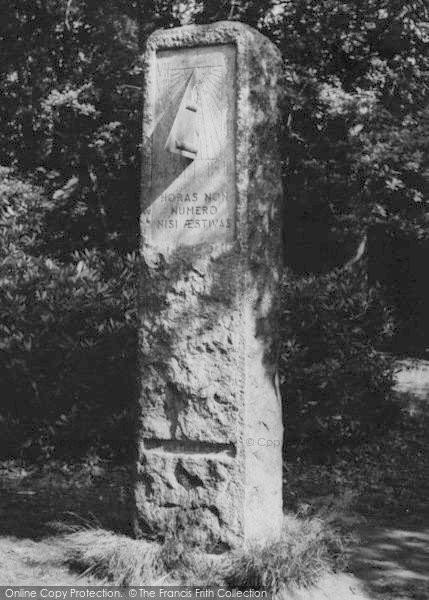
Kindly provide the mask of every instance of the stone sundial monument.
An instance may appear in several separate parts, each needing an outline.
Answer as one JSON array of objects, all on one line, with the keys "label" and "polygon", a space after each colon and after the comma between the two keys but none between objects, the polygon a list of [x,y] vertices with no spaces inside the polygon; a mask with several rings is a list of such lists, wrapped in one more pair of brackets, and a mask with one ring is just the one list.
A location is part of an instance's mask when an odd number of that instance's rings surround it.
[{"label": "stone sundial monument", "polygon": [[192,26],[155,32],[149,38],[144,60],[145,70],[141,236],[140,369],[138,451],[135,487],[135,523],[137,535],[162,537],[180,515],[188,524],[189,534],[208,551],[217,552],[280,532],[282,517],[282,412],[276,377],[278,318],[278,289],[281,265],[280,235],[282,195],[277,139],[279,123],[279,79],[283,70],[278,50],[264,37],[247,26],[234,22],[222,22],[207,26]]}]

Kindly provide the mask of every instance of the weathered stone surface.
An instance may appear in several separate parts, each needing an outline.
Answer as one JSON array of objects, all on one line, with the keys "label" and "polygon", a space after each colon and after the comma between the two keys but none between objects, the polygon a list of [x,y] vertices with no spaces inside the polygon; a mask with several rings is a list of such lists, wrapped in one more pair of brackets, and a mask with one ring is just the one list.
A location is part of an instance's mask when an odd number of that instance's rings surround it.
[{"label": "weathered stone surface", "polygon": [[[277,333],[277,297],[280,272],[280,229],[282,196],[277,139],[279,118],[278,95],[281,62],[279,53],[267,39],[243,24],[223,22],[208,26],[194,26],[155,32],[149,39],[145,59],[145,102],[143,136],[140,356],[140,406],[138,454],[135,493],[137,534],[162,536],[179,510],[194,515],[195,536],[209,550],[220,550],[280,531],[282,512],[282,424],[281,403],[276,383]],[[181,207],[192,209],[178,214]]]}]

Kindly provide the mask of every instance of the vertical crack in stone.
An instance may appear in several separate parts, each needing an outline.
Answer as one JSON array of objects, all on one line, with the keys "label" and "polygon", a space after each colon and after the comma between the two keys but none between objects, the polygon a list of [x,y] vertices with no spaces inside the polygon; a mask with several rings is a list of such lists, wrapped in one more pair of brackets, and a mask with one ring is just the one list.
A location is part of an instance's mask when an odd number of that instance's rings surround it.
[{"label": "vertical crack in stone", "polygon": [[170,433],[172,437],[177,437],[181,430],[179,419],[180,414],[185,408],[188,402],[185,394],[173,383],[169,382],[166,389],[164,402],[165,412],[170,424]]},{"label": "vertical crack in stone", "polygon": [[142,479],[145,489],[146,497],[150,498],[153,494],[154,484],[154,479],[149,473],[145,473],[143,478]]}]

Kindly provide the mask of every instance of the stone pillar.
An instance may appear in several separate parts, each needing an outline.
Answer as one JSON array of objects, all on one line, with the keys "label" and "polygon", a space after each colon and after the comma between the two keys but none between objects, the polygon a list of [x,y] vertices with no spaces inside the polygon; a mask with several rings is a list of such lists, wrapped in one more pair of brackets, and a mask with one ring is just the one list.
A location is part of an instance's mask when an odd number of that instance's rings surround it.
[{"label": "stone pillar", "polygon": [[279,126],[279,80],[282,70],[281,56],[271,42],[250,27],[234,22],[222,22],[211,25],[185,27],[154,32],[149,38],[144,59],[145,71],[141,236],[140,371],[140,416],[138,426],[138,455],[135,489],[137,535],[162,537],[178,516],[186,521],[188,532],[208,551],[220,551],[280,532],[282,513],[282,411],[276,376],[278,317],[278,289],[281,265],[281,215],[282,195],[277,137]]}]

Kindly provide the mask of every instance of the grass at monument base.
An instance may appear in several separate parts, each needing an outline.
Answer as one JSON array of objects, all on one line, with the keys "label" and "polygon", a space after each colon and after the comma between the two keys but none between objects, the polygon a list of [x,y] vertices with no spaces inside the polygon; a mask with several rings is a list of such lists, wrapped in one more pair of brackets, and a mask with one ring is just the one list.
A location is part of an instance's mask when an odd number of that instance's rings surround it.
[{"label": "grass at monument base", "polygon": [[135,539],[106,530],[89,526],[64,535],[60,539],[65,564],[86,575],[94,576],[113,585],[149,585],[166,584],[212,586],[223,585],[233,588],[264,588],[276,594],[289,587],[307,587],[317,582],[322,576],[336,571],[344,566],[345,550],[343,537],[331,526],[317,518],[302,519],[290,514],[284,517],[283,530],[277,538],[219,555],[206,554],[188,545],[185,537],[186,531],[174,533],[161,544]]}]

